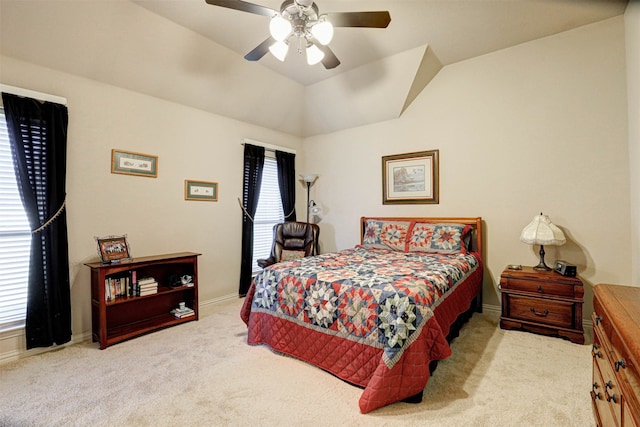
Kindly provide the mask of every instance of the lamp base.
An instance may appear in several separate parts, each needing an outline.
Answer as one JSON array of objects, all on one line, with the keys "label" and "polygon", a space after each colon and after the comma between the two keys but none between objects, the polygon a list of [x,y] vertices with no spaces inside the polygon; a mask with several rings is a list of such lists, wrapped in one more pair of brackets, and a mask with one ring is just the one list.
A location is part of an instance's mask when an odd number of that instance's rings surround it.
[{"label": "lamp base", "polygon": [[540,255],[540,260],[538,265],[532,268],[535,270],[542,271],[547,271],[551,270],[551,268],[545,264],[544,257],[545,253],[543,244],[542,246],[541,244],[539,253]]}]

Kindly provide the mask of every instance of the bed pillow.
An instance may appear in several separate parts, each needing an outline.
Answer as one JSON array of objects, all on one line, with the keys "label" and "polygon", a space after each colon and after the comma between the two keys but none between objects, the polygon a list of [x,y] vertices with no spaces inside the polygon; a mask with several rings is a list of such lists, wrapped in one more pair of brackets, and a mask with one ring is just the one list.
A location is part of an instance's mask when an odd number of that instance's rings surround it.
[{"label": "bed pillow", "polygon": [[412,223],[409,221],[386,221],[370,219],[365,222],[363,241],[363,246],[373,248],[390,249],[400,251],[407,251],[407,236]]},{"label": "bed pillow", "polygon": [[304,258],[305,254],[305,250],[299,251],[301,250],[285,250],[283,249],[281,253],[281,260],[282,262],[286,261],[290,261],[299,259]]},{"label": "bed pillow", "polygon": [[471,230],[471,225],[452,223],[426,223],[416,222],[413,227],[409,236],[408,243],[408,252],[421,252],[445,254],[467,254],[466,244],[467,236]]}]

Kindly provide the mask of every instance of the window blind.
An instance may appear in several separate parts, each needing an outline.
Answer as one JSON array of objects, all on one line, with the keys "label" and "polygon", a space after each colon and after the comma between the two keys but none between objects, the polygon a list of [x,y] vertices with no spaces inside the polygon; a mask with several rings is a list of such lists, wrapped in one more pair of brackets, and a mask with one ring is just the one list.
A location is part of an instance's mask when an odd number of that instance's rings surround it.
[{"label": "window blind", "polygon": [[284,215],[278,182],[277,163],[274,158],[265,157],[262,180],[258,204],[253,224],[254,230],[254,240],[253,251],[252,272],[260,271],[260,267],[256,264],[258,259],[268,258],[271,252],[273,241],[273,228],[275,224],[284,222]]},{"label": "window blind", "polygon": [[21,326],[24,321],[26,313],[27,289],[29,267],[31,235],[29,223],[18,191],[4,113],[0,107],[0,329],[6,329]]}]

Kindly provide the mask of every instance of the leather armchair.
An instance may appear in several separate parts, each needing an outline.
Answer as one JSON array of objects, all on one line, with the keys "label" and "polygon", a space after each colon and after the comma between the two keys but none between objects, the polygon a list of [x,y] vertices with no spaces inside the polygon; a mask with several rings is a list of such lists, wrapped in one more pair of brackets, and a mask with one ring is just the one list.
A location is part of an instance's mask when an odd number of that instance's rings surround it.
[{"label": "leather armchair", "polygon": [[304,257],[318,255],[318,246],[319,226],[316,224],[301,222],[286,222],[277,224],[273,228],[274,240],[270,256],[268,259],[258,259],[257,264],[262,268],[279,262],[283,260],[283,255],[294,254],[298,257]]}]

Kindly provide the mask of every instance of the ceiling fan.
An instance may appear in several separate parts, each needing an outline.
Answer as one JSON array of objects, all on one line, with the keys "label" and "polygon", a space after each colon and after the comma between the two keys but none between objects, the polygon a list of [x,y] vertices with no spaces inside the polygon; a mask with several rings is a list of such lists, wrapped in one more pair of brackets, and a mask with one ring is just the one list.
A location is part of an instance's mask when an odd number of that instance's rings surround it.
[{"label": "ceiling fan", "polygon": [[317,6],[313,0],[285,0],[282,4],[279,11],[263,6],[240,0],[205,0],[209,4],[270,17],[270,36],[245,56],[247,60],[256,61],[262,58],[267,52],[271,52],[279,61],[284,61],[291,44],[296,44],[298,53],[306,52],[307,62],[310,66],[321,62],[327,70],[336,67],[341,63],[328,45],[332,38],[334,27],[351,27],[386,28],[391,20],[389,11],[343,12],[320,14]]}]

